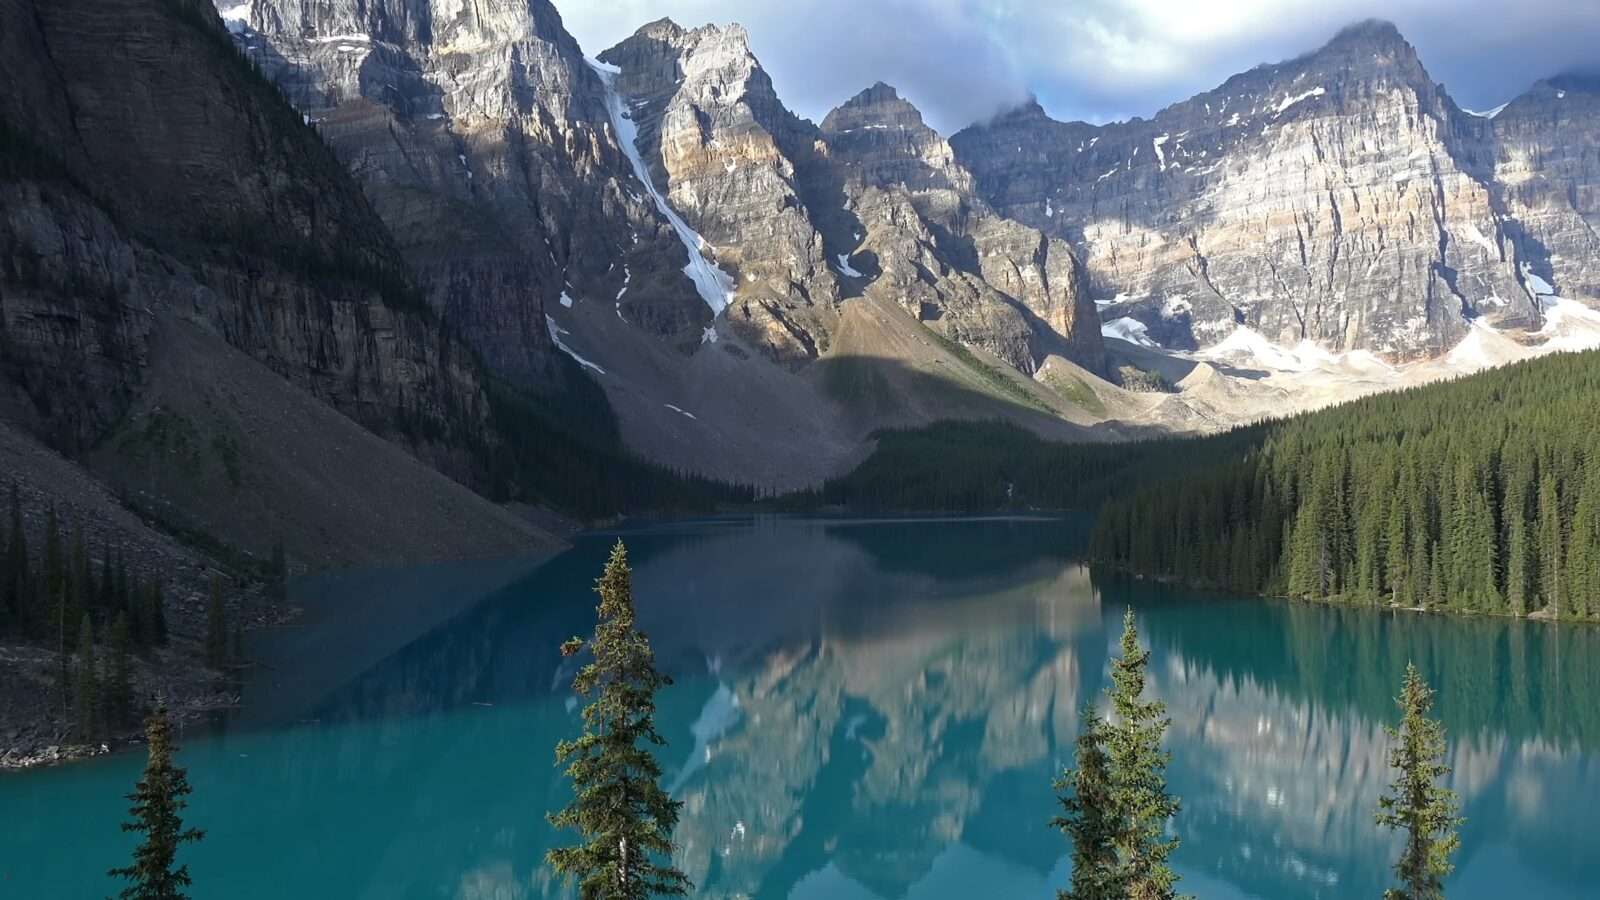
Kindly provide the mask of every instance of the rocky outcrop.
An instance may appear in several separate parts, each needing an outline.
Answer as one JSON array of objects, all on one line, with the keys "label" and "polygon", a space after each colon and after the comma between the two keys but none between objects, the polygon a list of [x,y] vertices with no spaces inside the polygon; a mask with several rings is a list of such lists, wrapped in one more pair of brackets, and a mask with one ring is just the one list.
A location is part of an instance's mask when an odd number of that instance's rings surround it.
[{"label": "rocky outcrop", "polygon": [[[155,316],[166,311],[201,324],[305,390],[381,433],[392,432],[396,411],[404,409],[431,433],[479,432],[484,424],[477,369],[422,309],[378,217],[298,115],[239,59],[209,4],[171,0],[109,0],[105,2],[8,0],[4,18],[19,54],[5,53],[0,129],[5,138],[5,177],[0,179],[0,310],[3,314],[0,411],[69,453],[86,449],[111,431],[144,380]],[[437,460],[466,477],[468,464],[439,445]]]},{"label": "rocky outcrop", "polygon": [[1548,288],[1565,297],[1593,303],[1600,302],[1600,240],[1595,233],[1600,224],[1600,118],[1600,77],[1570,75],[1544,80],[1486,120],[1492,136],[1494,186],[1502,204],[1504,229],[1520,270],[1533,276],[1526,279],[1535,292]]},{"label": "rocky outcrop", "polygon": [[711,315],[683,274],[685,249],[636,183],[608,116],[605,87],[547,0],[373,0],[257,0],[231,12],[237,41],[304,114],[354,173],[417,273],[431,305],[456,327],[498,375],[529,386],[548,386],[558,373],[546,317],[561,302],[616,302],[629,321],[690,348],[696,345]]},{"label": "rocky outcrop", "polygon": [[799,178],[814,161],[816,129],[792,114],[779,100],[770,79],[749,50],[745,30],[737,25],[686,30],[667,19],[647,25],[599,58],[620,69],[616,87],[628,99],[639,128],[638,145],[653,178],[673,207],[714,247],[718,262],[737,279],[737,295],[728,312],[728,321],[743,337],[779,361],[799,364],[826,352],[837,321],[838,284]]},{"label": "rocky outcrop", "polygon": [[[0,9],[0,204],[0,421],[33,435],[89,470],[146,522],[206,538],[212,546],[263,558],[279,543],[295,560],[331,565],[460,557],[490,547],[523,554],[556,543],[462,485],[486,490],[508,443],[478,360],[425,305],[381,221],[348,174],[292,107],[239,56],[209,3],[168,0],[2,0]],[[524,427],[519,442],[541,437]]]},{"label": "rocky outcrop", "polygon": [[1107,319],[1134,316],[1161,342],[1178,348],[1210,345],[1244,323],[1285,344],[1308,339],[1336,349],[1368,349],[1396,359],[1436,354],[1452,346],[1479,315],[1503,324],[1534,324],[1539,312],[1515,262],[1525,249],[1492,184],[1494,165],[1482,122],[1464,113],[1431,81],[1413,49],[1390,24],[1366,23],[1348,28],[1315,53],[1234,76],[1217,89],[1169,107],[1150,119],[1096,126],[1051,121],[1035,103],[954,137],[959,159],[976,174],[980,190],[1003,214],[1072,241],[1086,261],[1089,289]]},{"label": "rocky outcrop", "polygon": [[841,263],[860,270],[867,290],[899,303],[909,312],[961,343],[982,347],[1029,375],[1050,353],[1063,353],[1093,371],[1104,368],[1098,317],[1080,286],[1077,260],[1067,243],[1000,216],[973,192],[973,177],[957,163],[951,146],[923,122],[920,112],[890,86],[879,83],[830,113],[821,126],[837,179],[847,198],[846,209],[862,227]]},{"label": "rocky outcrop", "polygon": [[717,259],[736,274],[740,292],[729,312],[729,323],[779,361],[799,363],[824,355],[833,344],[839,300],[871,291],[890,298],[951,339],[989,351],[1030,374],[1050,352],[1062,352],[1095,370],[1102,364],[1098,319],[1078,288],[1078,266],[1069,245],[999,216],[974,194],[972,177],[958,165],[948,144],[922,121],[920,113],[885,84],[870,89],[829,115],[820,128],[794,116],[781,103],[738,26],[685,29],[665,20],[651,24],[600,57],[620,70],[617,81],[640,127],[640,147],[659,185],[678,210],[717,250]]}]

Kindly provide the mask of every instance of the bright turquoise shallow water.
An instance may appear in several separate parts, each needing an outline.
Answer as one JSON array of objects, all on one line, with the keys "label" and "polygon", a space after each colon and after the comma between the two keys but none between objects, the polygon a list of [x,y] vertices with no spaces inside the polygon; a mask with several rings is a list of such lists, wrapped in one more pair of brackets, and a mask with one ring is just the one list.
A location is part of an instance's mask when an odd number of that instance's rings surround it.
[{"label": "bright turquoise shallow water", "polygon": [[[1056,811],[1049,783],[1071,749],[1078,706],[1100,692],[1125,606],[1133,605],[1152,651],[1152,690],[1169,705],[1183,888],[1203,898],[1378,897],[1394,845],[1372,827],[1372,811],[1387,779],[1385,724],[1406,659],[1416,659],[1437,686],[1467,823],[1451,898],[1594,898],[1600,870],[1600,631],[1493,621],[1463,621],[1194,595],[1173,589],[1094,579],[1073,558],[1082,525],[1057,521],[840,522],[769,520],[677,524],[628,532],[642,622],[678,683],[661,698],[667,782],[684,804],[680,863],[707,897],[838,898],[1047,898],[1065,879],[1066,844],[1045,824]],[[593,614],[589,587],[614,536],[592,536],[546,565],[461,565],[320,579],[303,585],[307,623],[258,642],[268,670],[250,686],[246,715],[214,734],[190,730],[182,754],[196,792],[188,816],[208,837],[187,852],[199,898],[522,898],[560,895],[538,862],[554,837],[542,818],[568,796],[550,748],[576,726],[558,642],[585,629]],[[97,873],[124,860],[131,843],[115,829],[143,760],[137,754],[0,779],[0,899],[105,897],[115,886]]]}]

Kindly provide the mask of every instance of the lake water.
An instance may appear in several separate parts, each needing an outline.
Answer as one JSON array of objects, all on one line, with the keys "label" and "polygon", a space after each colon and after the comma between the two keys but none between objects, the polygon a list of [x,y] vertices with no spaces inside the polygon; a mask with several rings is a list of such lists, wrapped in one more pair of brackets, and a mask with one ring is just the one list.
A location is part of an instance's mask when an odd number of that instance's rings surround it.
[{"label": "lake water", "polygon": [[[776,520],[681,523],[628,531],[641,622],[677,683],[660,697],[666,783],[683,802],[679,863],[707,898],[1047,898],[1066,881],[1066,842],[1046,825],[1057,809],[1050,782],[1071,752],[1079,707],[1102,691],[1125,607],[1133,606],[1152,655],[1151,686],[1172,715],[1170,787],[1183,799],[1176,862],[1186,891],[1202,898],[1378,898],[1397,845],[1371,822],[1389,774],[1385,731],[1406,660],[1415,659],[1436,686],[1466,823],[1451,898],[1595,898],[1600,877],[1600,630],[1502,621],[1469,621],[1200,595],[1117,579],[1097,580],[1075,560],[1085,529],[1079,521],[834,521]],[[458,565],[313,579],[298,587],[307,621],[255,642],[264,669],[248,688],[246,713],[213,733],[189,729],[181,756],[196,792],[187,818],[208,836],[185,851],[199,898],[526,898],[562,894],[539,861],[556,838],[543,817],[569,797],[551,750],[578,722],[557,644],[593,624],[592,582],[615,535],[592,535],[547,564]],[[116,830],[143,759],[138,753],[0,779],[0,898],[102,898],[116,887],[99,873],[125,860],[132,842]]]}]

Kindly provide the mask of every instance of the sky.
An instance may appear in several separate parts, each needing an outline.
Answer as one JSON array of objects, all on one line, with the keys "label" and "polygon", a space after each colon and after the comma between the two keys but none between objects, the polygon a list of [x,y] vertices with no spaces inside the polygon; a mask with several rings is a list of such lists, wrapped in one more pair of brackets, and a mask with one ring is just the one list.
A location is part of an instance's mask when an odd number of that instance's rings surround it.
[{"label": "sky", "polygon": [[1325,43],[1341,26],[1373,16],[1393,21],[1418,51],[1430,74],[1466,109],[1489,109],[1508,101],[1540,78],[1600,63],[1600,0],[552,0],[588,55],[597,55],[649,21],[668,16],[685,27],[740,22],[786,105],[817,122],[832,108],[880,79],[891,84],[920,107],[931,124],[947,135],[1035,95],[1054,118],[1100,123],[1141,116],[1210,88],[1254,65],[1291,58]]}]

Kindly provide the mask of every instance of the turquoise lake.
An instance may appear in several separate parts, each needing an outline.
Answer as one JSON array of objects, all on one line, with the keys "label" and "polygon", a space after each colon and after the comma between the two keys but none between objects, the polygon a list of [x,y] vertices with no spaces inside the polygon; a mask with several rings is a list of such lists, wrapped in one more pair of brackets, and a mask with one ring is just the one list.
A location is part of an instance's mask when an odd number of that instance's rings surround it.
[{"label": "turquoise lake", "polygon": [[[665,783],[684,802],[677,860],[704,898],[1048,898],[1066,882],[1068,845],[1047,823],[1059,811],[1050,783],[1071,753],[1079,709],[1103,690],[1125,607],[1133,607],[1151,656],[1151,691],[1169,707],[1170,786],[1184,804],[1174,826],[1182,891],[1203,898],[1379,898],[1398,842],[1372,824],[1388,779],[1386,725],[1406,662],[1414,659],[1435,686],[1465,823],[1450,898],[1595,898],[1600,886],[1600,629],[1493,620],[1466,620],[1216,596],[1092,574],[1077,558],[1086,536],[1082,520],[891,520],[756,519],[666,524],[627,530],[640,620],[676,683],[660,697]],[[208,834],[184,851],[198,898],[453,898],[477,900],[565,896],[540,861],[557,836],[543,818],[569,797],[551,748],[578,726],[560,641],[593,626],[592,584],[617,533],[581,536],[569,552],[539,565],[503,561],[315,577],[295,586],[304,621],[253,641],[259,665],[239,716],[212,729],[189,727],[180,754],[195,790],[187,820]],[[133,842],[117,830],[144,759],[138,751],[62,768],[0,776],[0,898],[100,898],[118,888],[101,873],[125,861]]]}]

